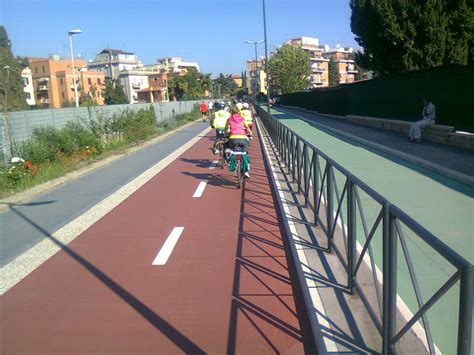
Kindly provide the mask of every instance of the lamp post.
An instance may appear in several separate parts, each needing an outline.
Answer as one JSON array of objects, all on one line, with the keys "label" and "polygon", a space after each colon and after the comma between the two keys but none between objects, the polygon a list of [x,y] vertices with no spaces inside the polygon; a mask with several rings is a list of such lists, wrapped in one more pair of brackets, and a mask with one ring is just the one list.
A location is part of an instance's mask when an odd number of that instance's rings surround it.
[{"label": "lamp post", "polygon": [[79,29],[75,29],[68,31],[70,46],[73,75],[74,96],[75,100],[75,106],[79,108],[79,101],[77,91],[76,75],[74,62],[74,58],[72,41],[72,37],[73,35],[82,33],[83,32]]},{"label": "lamp post", "polygon": [[9,157],[5,155],[4,157],[6,166],[9,160],[13,155],[13,143],[11,135],[10,128],[7,116],[8,106],[8,84],[10,73],[10,66],[6,65],[1,69],[6,71],[6,77],[4,81],[4,88],[5,92],[4,99],[2,114],[3,118],[5,132],[8,140],[9,152],[8,151]]},{"label": "lamp post", "polygon": [[260,85],[258,66],[258,60],[257,45],[263,43],[264,41],[265,40],[262,40],[258,41],[244,41],[244,43],[249,44],[253,44],[255,48],[255,60],[254,79],[254,91],[255,99],[257,96],[257,92],[258,88]]},{"label": "lamp post", "polygon": [[267,39],[266,20],[265,0],[262,0],[263,10],[264,33],[265,51],[265,79],[266,83],[267,99],[267,112],[270,113],[270,99],[269,86],[268,81],[269,83],[268,66],[268,43]]}]

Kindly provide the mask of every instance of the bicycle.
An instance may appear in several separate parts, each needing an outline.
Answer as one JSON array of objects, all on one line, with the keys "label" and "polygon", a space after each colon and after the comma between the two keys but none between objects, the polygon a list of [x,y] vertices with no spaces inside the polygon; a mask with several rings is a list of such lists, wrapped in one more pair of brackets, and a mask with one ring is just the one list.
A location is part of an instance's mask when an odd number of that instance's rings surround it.
[{"label": "bicycle", "polygon": [[221,169],[224,169],[225,164],[226,164],[225,149],[224,150],[225,146],[226,139],[224,138],[215,143],[214,148],[214,149],[219,151],[220,159],[219,159],[220,161]]},{"label": "bicycle", "polygon": [[243,156],[247,154],[246,152],[242,151],[242,146],[240,145],[236,145],[233,150],[230,151],[230,157],[234,156],[235,162],[235,170],[237,177],[238,182],[238,186],[239,190],[242,187],[244,178],[244,161]]}]

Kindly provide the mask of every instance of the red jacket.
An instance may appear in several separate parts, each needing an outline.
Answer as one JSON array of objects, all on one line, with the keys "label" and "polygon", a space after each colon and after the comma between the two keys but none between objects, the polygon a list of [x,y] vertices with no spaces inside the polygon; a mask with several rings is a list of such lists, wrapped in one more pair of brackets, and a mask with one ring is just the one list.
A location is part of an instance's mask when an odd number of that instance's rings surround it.
[{"label": "red jacket", "polygon": [[207,112],[207,110],[208,108],[206,103],[202,103],[200,106],[200,112]]}]

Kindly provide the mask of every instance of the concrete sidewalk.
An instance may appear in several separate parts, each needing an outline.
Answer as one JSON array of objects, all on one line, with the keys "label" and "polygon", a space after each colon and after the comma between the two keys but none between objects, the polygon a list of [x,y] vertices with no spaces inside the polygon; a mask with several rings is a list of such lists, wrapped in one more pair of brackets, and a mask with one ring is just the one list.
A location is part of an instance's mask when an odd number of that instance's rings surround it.
[{"label": "concrete sidewalk", "polygon": [[409,143],[407,137],[402,133],[360,125],[344,122],[335,117],[309,112],[305,110],[287,107],[277,107],[276,109],[296,115],[320,125],[324,125],[329,129],[334,129],[389,149],[396,153],[401,153],[401,158],[405,158],[406,156],[416,158],[411,162],[418,163],[423,166],[423,161],[428,162],[425,167],[430,169],[431,163],[443,168],[436,171],[451,177],[456,179],[456,176],[451,176],[443,169],[450,170],[455,173],[465,175],[461,182],[469,183],[471,179],[474,183],[474,154],[466,150],[445,145],[429,142],[424,142],[421,144],[415,144]]}]

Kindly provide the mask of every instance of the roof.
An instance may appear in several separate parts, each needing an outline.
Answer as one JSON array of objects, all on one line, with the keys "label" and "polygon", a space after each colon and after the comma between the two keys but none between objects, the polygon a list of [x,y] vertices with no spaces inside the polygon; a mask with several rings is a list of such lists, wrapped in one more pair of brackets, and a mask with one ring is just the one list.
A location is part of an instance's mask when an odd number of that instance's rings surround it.
[{"label": "roof", "polygon": [[111,52],[113,54],[125,54],[134,55],[135,53],[123,51],[124,50],[112,49],[104,49],[99,53],[109,53]]}]

